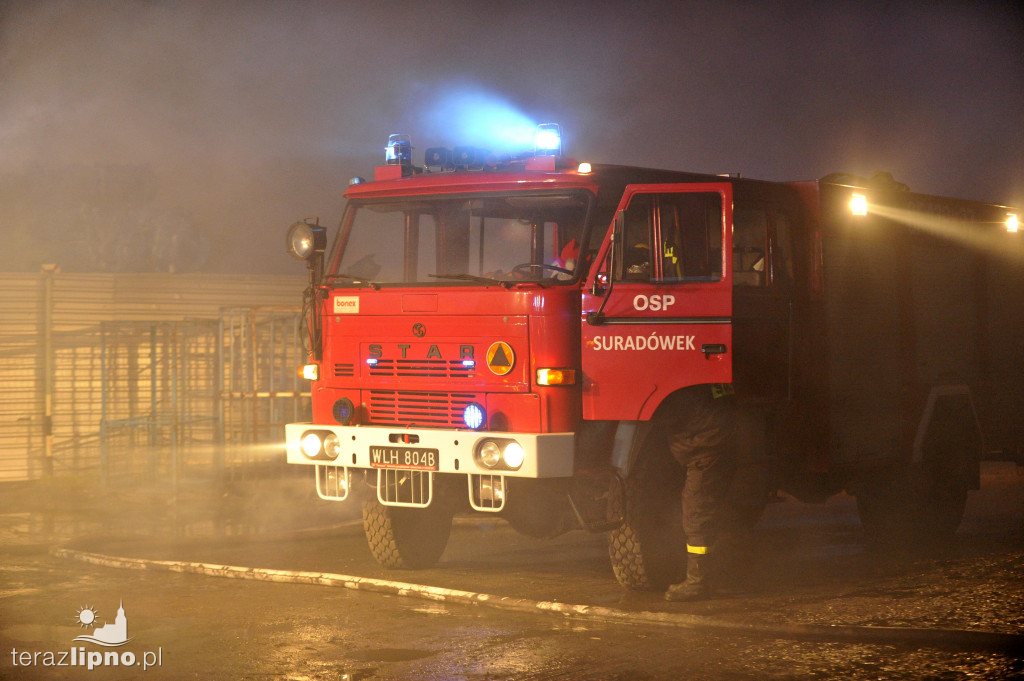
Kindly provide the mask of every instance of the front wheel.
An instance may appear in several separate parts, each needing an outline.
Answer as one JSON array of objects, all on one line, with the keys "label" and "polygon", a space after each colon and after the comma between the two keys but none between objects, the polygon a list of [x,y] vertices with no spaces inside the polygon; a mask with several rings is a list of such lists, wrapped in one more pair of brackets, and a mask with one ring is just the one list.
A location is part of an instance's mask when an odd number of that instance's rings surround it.
[{"label": "front wheel", "polygon": [[414,508],[385,506],[375,498],[363,502],[362,515],[364,530],[371,552],[378,563],[387,568],[398,569],[423,569],[431,567],[437,563],[445,549],[449,538],[453,515],[452,510],[436,499],[432,505],[426,508]]},{"label": "front wheel", "polygon": [[624,485],[625,498],[617,500],[621,505],[623,523],[611,532],[609,538],[609,554],[616,579],[624,587],[636,590],[663,590],[670,584],[681,581],[685,573],[686,557],[680,498],[685,477],[681,468],[668,453],[664,433],[656,430],[652,433]]}]

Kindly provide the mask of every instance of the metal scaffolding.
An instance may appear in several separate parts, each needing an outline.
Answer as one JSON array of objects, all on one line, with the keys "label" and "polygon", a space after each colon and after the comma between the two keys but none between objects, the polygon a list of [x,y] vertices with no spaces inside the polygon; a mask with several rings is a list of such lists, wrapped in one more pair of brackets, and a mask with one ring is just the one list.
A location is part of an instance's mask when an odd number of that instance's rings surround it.
[{"label": "metal scaffolding", "polygon": [[216,466],[214,452],[219,450],[217,402],[216,359],[217,323],[213,321],[151,323],[129,322],[109,322],[101,325],[100,468],[103,481],[109,484],[150,483],[165,481],[176,487],[181,476],[208,476]]},{"label": "metal scaffolding", "polygon": [[296,310],[273,308],[232,308],[223,310],[219,322],[220,426],[227,459],[224,463],[228,475],[233,476],[265,466],[271,461],[274,454],[284,451],[283,425],[291,421],[310,420],[311,414],[308,383],[299,377],[297,370],[306,360],[302,345],[301,320]]},{"label": "metal scaffolding", "polygon": [[102,365],[101,470],[104,481],[113,484],[166,482],[175,487],[182,478],[244,478],[283,464],[283,424],[289,421],[308,417],[310,399],[294,369],[302,362],[298,313],[290,309],[262,308],[232,308],[223,310],[219,320],[159,323],[107,323],[102,326]]}]

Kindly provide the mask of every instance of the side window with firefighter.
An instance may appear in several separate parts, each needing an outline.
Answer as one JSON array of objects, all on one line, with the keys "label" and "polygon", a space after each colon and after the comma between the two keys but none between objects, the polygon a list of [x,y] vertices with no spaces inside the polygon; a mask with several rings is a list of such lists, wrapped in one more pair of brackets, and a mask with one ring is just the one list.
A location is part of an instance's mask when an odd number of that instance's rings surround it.
[{"label": "side window with firefighter", "polygon": [[624,215],[618,278],[628,281],[694,282],[719,281],[722,276],[722,208],[721,195],[714,193],[672,193],[668,194],[639,194],[633,197]]}]

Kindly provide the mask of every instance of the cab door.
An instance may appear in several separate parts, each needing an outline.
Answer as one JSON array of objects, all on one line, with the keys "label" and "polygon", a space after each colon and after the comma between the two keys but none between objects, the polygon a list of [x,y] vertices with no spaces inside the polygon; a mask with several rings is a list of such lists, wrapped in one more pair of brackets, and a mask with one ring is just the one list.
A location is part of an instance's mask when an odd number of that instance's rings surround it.
[{"label": "cab door", "polygon": [[732,285],[731,281],[732,185],[725,183],[629,185],[624,192],[613,223],[597,255],[583,293],[582,328],[583,414],[586,419],[615,420],[648,420],[665,397],[680,388],[701,384],[724,384],[732,382]]}]

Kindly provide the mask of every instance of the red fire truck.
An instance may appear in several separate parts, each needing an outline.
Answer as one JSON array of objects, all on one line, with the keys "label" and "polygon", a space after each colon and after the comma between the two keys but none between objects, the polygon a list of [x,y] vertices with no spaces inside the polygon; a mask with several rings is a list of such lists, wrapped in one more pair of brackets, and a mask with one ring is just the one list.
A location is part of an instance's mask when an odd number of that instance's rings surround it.
[{"label": "red fire truck", "polygon": [[558,126],[540,127],[534,150],[520,157],[498,156],[470,147],[427,149],[422,167],[413,164],[409,137],[393,135],[372,181],[353,179],[346,193],[347,207],[330,250],[325,229],[312,221],[296,222],[288,232],[289,250],[309,265],[310,362],[301,371],[311,381],[312,422],[287,425],[287,461],[314,468],[317,493],[326,500],[344,500],[362,482],[364,526],[371,550],[380,564],[397,569],[433,566],[446,548],[453,514],[472,511],[500,516],[524,534],[549,537],[574,529],[610,532],[610,555],[619,582],[630,588],[659,588],[678,579],[685,564],[678,500],[684,473],[668,453],[660,424],[682,391],[709,388],[735,394],[735,424],[742,464],[733,486],[732,521],[751,525],[778,490],[815,503],[844,490],[856,496],[866,533],[876,537],[945,537],[957,529],[969,490],[978,488],[980,459],[1020,459],[1024,433],[1024,235],[1017,233],[1017,211],[1004,206],[913,193],[884,173],[868,179],[839,174],[808,182],[781,182],[577,162],[562,155]]}]

